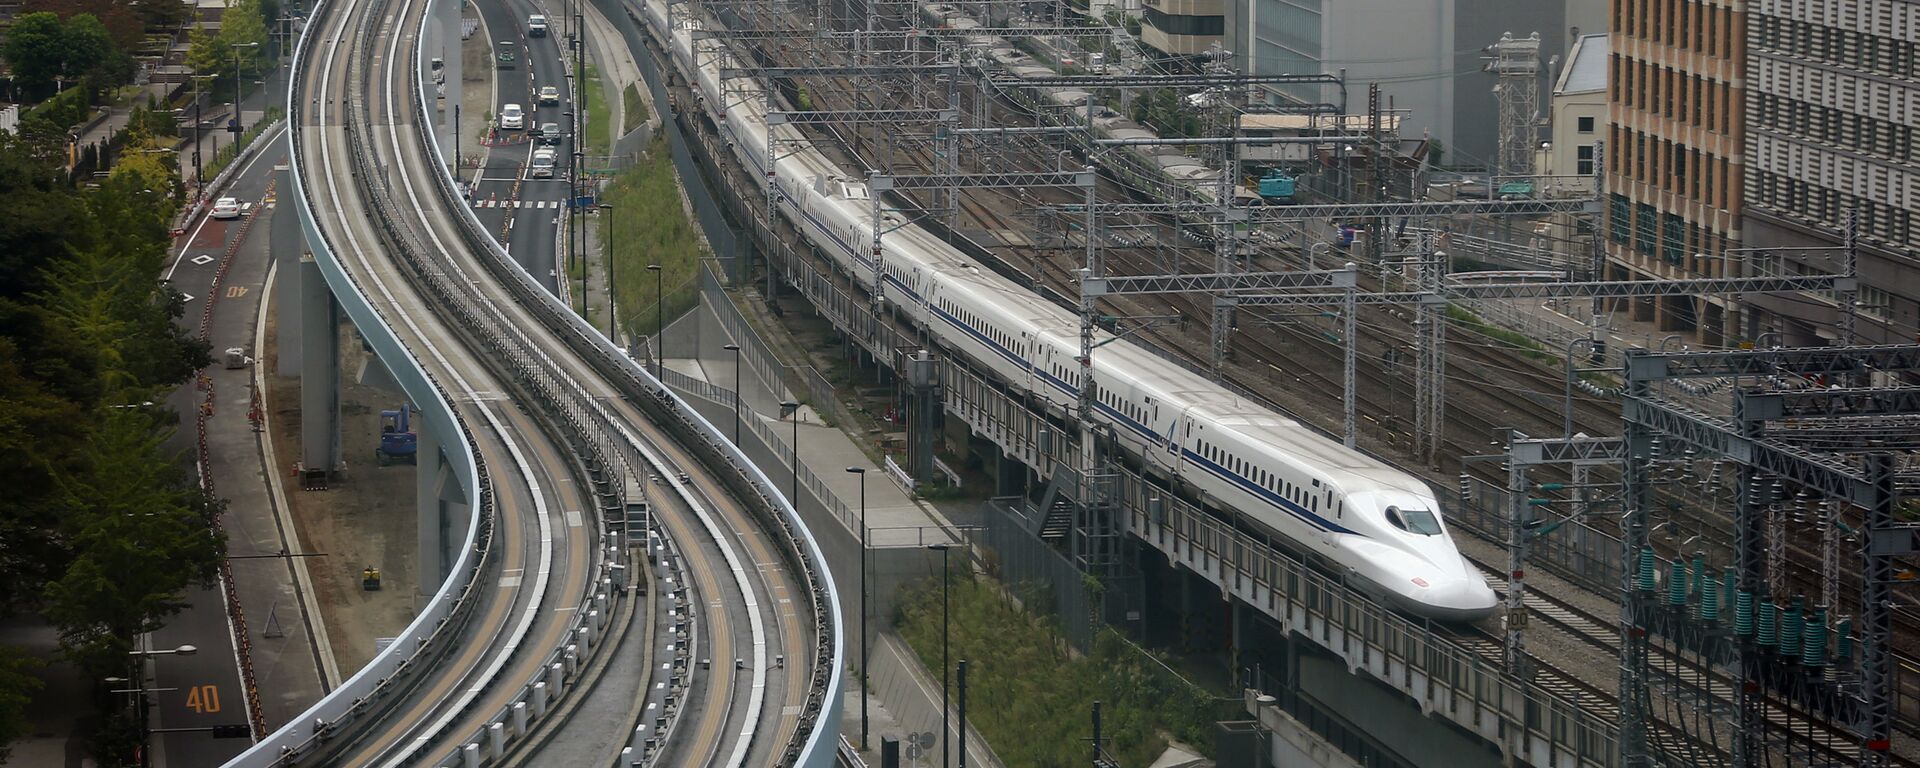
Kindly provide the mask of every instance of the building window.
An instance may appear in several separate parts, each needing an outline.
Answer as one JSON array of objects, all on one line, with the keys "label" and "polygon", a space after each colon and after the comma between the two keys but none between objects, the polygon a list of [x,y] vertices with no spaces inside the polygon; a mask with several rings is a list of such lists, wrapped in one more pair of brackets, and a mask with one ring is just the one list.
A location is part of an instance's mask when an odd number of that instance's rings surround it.
[{"label": "building window", "polygon": [[1856,296],[1856,308],[1860,314],[1880,319],[1885,319],[1891,316],[1892,295],[1883,289],[1872,286],[1862,285]]},{"label": "building window", "polygon": [[1635,203],[1635,217],[1634,248],[1642,258],[1650,257],[1656,253],[1656,233],[1658,222],[1658,214],[1651,205],[1643,203]]},{"label": "building window", "polygon": [[1619,194],[1612,194],[1610,198],[1608,221],[1610,240],[1616,244],[1624,245],[1629,241],[1631,233],[1631,203],[1626,196]]},{"label": "building window", "polygon": [[[1577,174],[1581,176],[1591,176],[1594,172],[1594,145],[1580,145],[1576,147]],[[1592,118],[1583,118],[1584,121]]]},{"label": "building window", "polygon": [[1223,35],[1225,30],[1225,17],[1218,15],[1202,16],[1169,14],[1148,6],[1145,10],[1145,17],[1148,24],[1169,35],[1208,36],[1216,36]]},{"label": "building window", "polygon": [[1577,118],[1577,129],[1580,134],[1590,134],[1594,132],[1596,120],[1594,116],[1582,116]]}]

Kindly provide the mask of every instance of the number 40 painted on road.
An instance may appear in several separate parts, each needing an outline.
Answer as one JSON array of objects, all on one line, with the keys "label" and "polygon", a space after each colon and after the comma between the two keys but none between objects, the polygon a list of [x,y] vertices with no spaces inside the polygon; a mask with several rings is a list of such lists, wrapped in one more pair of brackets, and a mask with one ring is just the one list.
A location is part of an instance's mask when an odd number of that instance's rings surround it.
[{"label": "number 40 painted on road", "polygon": [[209,684],[189,688],[187,697],[186,706],[197,713],[205,714],[218,713],[221,709],[218,686]]}]

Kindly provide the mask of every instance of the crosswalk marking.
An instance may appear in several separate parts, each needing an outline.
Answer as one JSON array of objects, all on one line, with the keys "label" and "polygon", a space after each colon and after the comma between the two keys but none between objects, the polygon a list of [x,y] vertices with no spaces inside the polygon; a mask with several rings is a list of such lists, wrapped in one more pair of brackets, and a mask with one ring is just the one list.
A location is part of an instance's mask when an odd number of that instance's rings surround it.
[{"label": "crosswalk marking", "polygon": [[515,200],[478,199],[473,201],[473,207],[482,209],[503,208],[555,209],[560,207],[560,201],[537,201]]}]

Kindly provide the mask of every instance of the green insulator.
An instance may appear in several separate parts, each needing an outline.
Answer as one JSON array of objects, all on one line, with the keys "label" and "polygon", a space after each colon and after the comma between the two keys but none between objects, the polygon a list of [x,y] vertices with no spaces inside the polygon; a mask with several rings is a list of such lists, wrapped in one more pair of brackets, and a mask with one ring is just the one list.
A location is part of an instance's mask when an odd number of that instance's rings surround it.
[{"label": "green insulator", "polygon": [[1811,667],[1822,667],[1826,665],[1826,653],[1828,641],[1827,620],[1827,612],[1825,608],[1819,608],[1805,624],[1801,654],[1802,664]]},{"label": "green insulator", "polygon": [[1803,601],[1802,597],[1795,597],[1790,607],[1780,614],[1779,648],[1782,655],[1793,659],[1799,655],[1804,622]]},{"label": "green insulator", "polygon": [[1747,637],[1752,635],[1755,629],[1754,602],[1752,593],[1745,590],[1736,591],[1734,610],[1735,609],[1734,625],[1736,636]]},{"label": "green insulator", "polygon": [[1835,646],[1834,659],[1838,662],[1848,662],[1852,656],[1852,627],[1853,623],[1851,617],[1838,621],[1835,630]]},{"label": "green insulator", "polygon": [[1735,589],[1738,583],[1734,568],[1728,566],[1725,570],[1721,584],[1722,592],[1721,604],[1731,609],[1736,604]]},{"label": "green insulator", "polygon": [[1704,555],[1697,553],[1692,562],[1692,570],[1693,582],[1690,589],[1689,596],[1690,601],[1698,601],[1706,586],[1708,571]]},{"label": "green insulator", "polygon": [[1637,565],[1638,573],[1638,580],[1637,589],[1641,592],[1652,592],[1656,587],[1655,572],[1655,555],[1652,547],[1645,547],[1640,552]]},{"label": "green insulator", "polygon": [[1701,593],[1701,600],[1699,606],[1699,619],[1708,622],[1717,622],[1720,611],[1720,586],[1717,579],[1707,577],[1703,583]]},{"label": "green insulator", "polygon": [[1757,612],[1758,616],[1757,643],[1764,647],[1773,647],[1778,645],[1778,607],[1769,600],[1760,600]]},{"label": "green insulator", "polygon": [[1687,597],[1688,574],[1686,564],[1683,560],[1675,559],[1670,565],[1667,599],[1668,604],[1674,606],[1684,605]]}]

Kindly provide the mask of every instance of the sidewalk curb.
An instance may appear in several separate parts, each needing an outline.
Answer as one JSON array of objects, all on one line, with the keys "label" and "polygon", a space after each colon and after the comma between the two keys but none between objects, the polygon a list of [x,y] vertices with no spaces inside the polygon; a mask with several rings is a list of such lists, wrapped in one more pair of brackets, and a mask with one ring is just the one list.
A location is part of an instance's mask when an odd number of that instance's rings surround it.
[{"label": "sidewalk curb", "polygon": [[[255,359],[252,372],[252,382],[261,399],[261,430],[256,439],[274,510],[274,520],[284,543],[297,553],[306,551],[292,516],[292,511],[280,477],[272,436],[271,408],[267,407],[267,385],[262,352],[266,342],[266,321],[273,296],[274,280],[285,277],[278,274],[277,260],[270,260],[268,271],[264,277],[252,348]],[[315,619],[321,615],[317,601],[317,593],[304,558],[290,557],[298,606],[322,664],[319,671],[324,696],[339,687],[343,679],[324,619]]]}]

